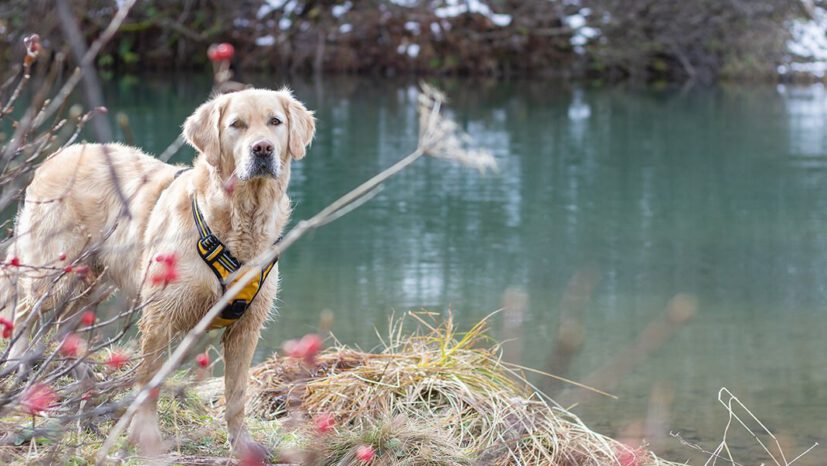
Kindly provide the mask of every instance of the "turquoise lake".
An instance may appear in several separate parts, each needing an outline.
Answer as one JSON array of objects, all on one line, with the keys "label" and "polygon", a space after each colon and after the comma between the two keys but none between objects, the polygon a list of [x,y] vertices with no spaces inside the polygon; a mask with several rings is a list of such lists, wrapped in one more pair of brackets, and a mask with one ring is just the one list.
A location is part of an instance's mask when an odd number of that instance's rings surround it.
[{"label": "turquoise lake", "polygon": [[[448,113],[479,145],[493,152],[500,170],[486,176],[442,160],[425,159],[389,182],[375,198],[349,215],[304,238],[282,257],[278,312],[257,348],[257,362],[266,358],[286,340],[317,330],[323,310],[334,313],[333,333],[342,342],[371,350],[387,331],[389,317],[417,309],[452,315],[465,328],[506,305],[507,309],[490,318],[493,335],[507,340],[505,358],[534,369],[563,369],[560,375],[584,382],[595,374],[619,372],[616,383],[600,387],[619,398],[582,397],[582,392],[530,376],[553,397],[581,402],[572,409],[593,429],[629,439],[645,438],[673,460],[702,459],[668,432],[712,450],[721,438],[727,417],[717,398],[719,388],[728,387],[781,438],[788,460],[827,435],[827,92],[823,86],[725,86],[705,89],[602,87],[541,81],[472,81],[447,79],[433,81],[449,95]],[[317,136],[305,160],[295,162],[289,192],[295,204],[294,221],[311,216],[344,193],[413,150],[418,136],[415,80],[345,77],[324,79],[294,78],[288,83],[318,118]],[[157,154],[174,140],[185,117],[208,96],[211,81],[205,76],[149,76],[107,82],[104,95],[111,114],[127,114],[136,145]],[[696,306],[689,322],[667,326],[672,335],[655,345],[640,332],[662,320],[673,297]],[[561,322],[574,323],[569,337],[582,337],[582,344],[559,365],[553,355]],[[732,442],[745,465],[768,460],[748,438]],[[825,464],[823,445],[795,464]],[[250,80],[266,87],[280,87],[286,80],[258,76]],[[193,150],[184,148],[175,158],[177,162],[191,161]]]}]

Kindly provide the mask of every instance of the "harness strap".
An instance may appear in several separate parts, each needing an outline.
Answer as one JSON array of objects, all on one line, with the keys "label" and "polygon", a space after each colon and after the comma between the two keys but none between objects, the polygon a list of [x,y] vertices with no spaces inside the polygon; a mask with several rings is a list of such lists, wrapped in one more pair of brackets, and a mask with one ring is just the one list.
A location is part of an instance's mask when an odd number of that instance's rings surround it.
[{"label": "harness strap", "polygon": [[[196,196],[192,196],[192,210],[195,224],[199,234],[197,249],[200,256],[217,277],[222,289],[222,294],[226,292],[227,286],[232,285],[238,280],[239,274],[229,283],[227,281],[230,276],[240,270],[245,265],[233,256],[228,249],[212,232],[206,222],[197,202]],[[263,286],[266,279],[279,258],[277,256],[273,261],[259,271],[258,277],[251,280],[233,299],[212,322],[209,328],[212,329],[224,327],[230,325],[242,317]],[[275,243],[279,243],[280,238]]]}]

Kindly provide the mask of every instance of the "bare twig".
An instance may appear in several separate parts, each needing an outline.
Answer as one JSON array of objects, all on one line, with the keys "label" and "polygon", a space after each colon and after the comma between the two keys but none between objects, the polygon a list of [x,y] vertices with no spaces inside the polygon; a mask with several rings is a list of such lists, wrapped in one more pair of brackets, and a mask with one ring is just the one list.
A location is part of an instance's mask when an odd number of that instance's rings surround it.
[{"label": "bare twig", "polygon": [[108,453],[128,424],[140,405],[148,399],[152,390],[159,386],[185,360],[188,353],[199,342],[213,320],[229,302],[258,272],[258,268],[281,254],[307,233],[327,223],[342,212],[372,193],[387,180],[405,169],[426,154],[436,157],[457,161],[482,171],[496,166],[490,152],[467,149],[468,138],[458,132],[458,127],[454,122],[439,113],[445,100],[444,95],[433,88],[423,84],[419,102],[420,124],[420,136],[417,148],[407,156],[343,196],[309,219],[301,221],[285,235],[282,240],[250,262],[251,266],[237,279],[230,277],[229,281],[234,283],[187,334],[176,349],[148,383],[138,392],[124,414],[110,431],[96,458],[96,463],[101,464],[105,461]]},{"label": "bare twig", "polygon": [[[83,78],[87,102],[90,108],[104,108],[103,96],[96,71],[91,60],[85,60],[88,52],[83,36],[66,0],[58,0],[57,9],[63,30],[77,59],[80,63],[78,68]],[[116,195],[120,201],[122,207],[121,212],[125,217],[130,218],[129,204],[121,186],[120,178],[113,164],[110,151],[107,147],[103,145],[103,152]],[[107,120],[103,118],[97,118],[92,121],[92,129],[98,142],[112,141],[112,130]],[[125,4],[121,9],[127,8],[123,13],[125,17],[131,7]],[[120,9],[116,17],[122,12]]]},{"label": "bare twig", "polygon": [[64,102],[73,91],[83,76],[83,68],[92,64],[100,51],[105,44],[109,42],[126,18],[129,12],[137,0],[126,0],[121,3],[118,10],[107,27],[95,41],[91,45],[84,55],[79,65],[72,74],[58,93],[57,97],[51,101],[49,105],[34,123],[34,128],[39,128],[45,121],[57,112]]},{"label": "bare twig", "polygon": [[[789,466],[818,446],[818,441],[792,460],[788,461],[779,440],[766,425],[762,422],[734,395],[725,387],[719,389],[718,400],[725,408],[728,414],[728,419],[724,431],[722,440],[704,465],[715,465],[717,460],[722,457],[721,453],[726,452],[725,460],[733,464],[737,464],[729,448],[727,440],[730,429],[734,421],[741,426],[764,451],[776,466]],[[778,457],[747,423],[742,416],[753,424],[760,427],[761,433],[769,437]]]}]

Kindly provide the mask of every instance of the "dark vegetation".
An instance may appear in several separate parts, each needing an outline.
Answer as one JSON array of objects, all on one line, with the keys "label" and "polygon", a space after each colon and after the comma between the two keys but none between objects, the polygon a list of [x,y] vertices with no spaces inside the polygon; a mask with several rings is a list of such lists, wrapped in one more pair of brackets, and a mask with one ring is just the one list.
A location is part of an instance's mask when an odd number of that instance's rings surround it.
[{"label": "dark vegetation", "polygon": [[[808,16],[809,1],[782,0],[384,0],[333,1],[329,0],[249,0],[228,2],[215,0],[144,0],[123,25],[117,37],[100,54],[96,64],[104,71],[128,71],[202,69],[209,65],[203,52],[211,42],[232,42],[238,51],[234,67],[241,70],[309,72],[522,75],[581,77],[608,79],[713,81],[720,78],[772,78],[784,55],[788,21]],[[46,48],[57,52],[65,46],[59,20],[51,13],[49,0],[7,0],[0,5],[0,63],[9,67],[21,53],[21,37],[32,30],[40,31]],[[72,9],[88,42],[98,36],[117,7],[113,0],[71,0]]]}]

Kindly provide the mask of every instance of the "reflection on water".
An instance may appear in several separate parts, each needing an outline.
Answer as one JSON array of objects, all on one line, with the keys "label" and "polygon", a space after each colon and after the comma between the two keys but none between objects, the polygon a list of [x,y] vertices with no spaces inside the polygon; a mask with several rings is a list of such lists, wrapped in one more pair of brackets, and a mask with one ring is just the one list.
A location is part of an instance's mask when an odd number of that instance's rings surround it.
[{"label": "reflection on water", "polygon": [[[283,257],[279,313],[257,350],[262,360],[285,340],[315,329],[321,310],[335,312],[334,332],[341,341],[371,347],[378,342],[373,328],[384,329],[391,313],[423,308],[452,313],[466,325],[503,306],[506,289],[519,303],[517,315],[494,317],[494,330],[511,339],[509,354],[527,366],[543,368],[559,339],[582,329],[582,346],[566,363],[569,376],[583,380],[634,344],[643,328],[663,315],[670,299],[681,292],[697,302],[697,314],[670,342],[655,349],[611,390],[620,400],[596,398],[575,409],[590,424],[610,434],[632,438],[672,430],[713,449],[726,419],[715,397],[721,385],[729,388],[788,441],[793,455],[814,441],[827,438],[827,303],[827,94],[822,87],[741,87],[695,90],[594,89],[537,82],[475,82],[439,81],[451,99],[450,110],[462,127],[497,156],[499,173],[484,177],[438,160],[424,160],[394,180],[367,205],[300,242]],[[307,158],[296,164],[290,191],[296,203],[295,218],[306,217],[414,148],[417,134],[415,86],[407,82],[347,78],[291,82],[298,96],[318,112],[318,136]],[[207,95],[208,80],[151,77],[107,88],[108,107],[129,114],[138,145],[159,153],[175,136],[184,117]],[[654,440],[658,449],[672,451],[678,460],[692,457],[692,452],[669,437]],[[818,464],[819,451],[800,464]],[[587,277],[588,286],[577,288],[576,276]],[[259,85],[276,86],[282,83],[259,79]]]}]

